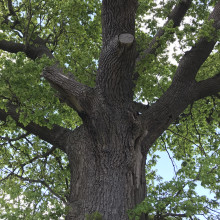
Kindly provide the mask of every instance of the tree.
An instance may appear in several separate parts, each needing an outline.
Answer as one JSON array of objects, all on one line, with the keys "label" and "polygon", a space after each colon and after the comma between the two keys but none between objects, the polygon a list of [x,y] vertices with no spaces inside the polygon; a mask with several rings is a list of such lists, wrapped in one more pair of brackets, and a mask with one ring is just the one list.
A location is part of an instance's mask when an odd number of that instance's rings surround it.
[{"label": "tree", "polygon": [[[1,34],[0,44],[1,54],[0,93],[1,177],[1,198],[2,218],[41,219],[55,219],[67,212],[66,219],[111,219],[123,220],[139,216],[142,219],[167,219],[188,217],[192,219],[197,214],[212,214],[218,206],[219,190],[219,118],[219,94],[220,90],[219,55],[220,1],[182,0],[178,1],[128,0],[105,0],[73,1],[1,0]],[[183,162],[173,181],[155,184],[156,173],[150,169],[156,162],[155,151],[164,149],[168,152],[172,152],[171,157]],[[216,193],[216,200],[209,200],[205,197],[196,195],[195,188],[198,181],[204,186]],[[169,44],[177,40],[182,51],[174,55],[178,66],[171,63],[166,52]],[[157,17],[167,21],[162,28],[157,26]],[[149,19],[147,14],[155,15]],[[143,24],[147,31],[143,32]],[[191,18],[191,24],[186,18]]]}]

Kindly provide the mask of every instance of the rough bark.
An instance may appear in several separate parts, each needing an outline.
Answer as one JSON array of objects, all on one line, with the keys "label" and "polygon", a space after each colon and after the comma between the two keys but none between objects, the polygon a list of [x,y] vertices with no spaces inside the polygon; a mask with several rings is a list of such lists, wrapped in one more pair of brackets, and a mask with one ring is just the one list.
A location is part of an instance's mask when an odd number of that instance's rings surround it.
[{"label": "rough bark", "polygon": [[127,3],[127,1],[107,1],[103,1],[102,15],[103,29],[103,46],[99,61],[99,67],[97,76],[95,94],[96,98],[89,113],[84,114],[82,117],[84,124],[79,130],[80,135],[75,136],[77,140],[73,139],[72,143],[80,143],[75,153],[71,153],[69,157],[75,157],[69,161],[78,161],[71,164],[71,172],[78,172],[71,181],[71,191],[69,200],[71,205],[71,209],[67,219],[84,219],[85,214],[91,214],[96,211],[100,213],[104,219],[128,219],[127,210],[132,208],[144,199],[145,191],[145,159],[146,155],[141,151],[141,141],[147,133],[137,116],[137,112],[133,108],[133,87],[132,76],[134,68],[136,53],[134,33],[135,29],[134,24],[137,1],[132,0]]},{"label": "rough bark", "polygon": [[[83,119],[84,125],[78,129],[78,135],[74,136],[70,142],[77,143],[77,150],[71,147],[67,149],[71,166],[72,177],[71,184],[71,191],[69,200],[71,209],[66,219],[83,219],[86,214],[91,214],[96,211],[100,213],[104,219],[128,219],[127,210],[132,208],[144,199],[145,191],[145,160],[148,150],[165,129],[171,124],[188,105],[199,99],[201,95],[198,88],[203,87],[204,82],[196,83],[195,78],[196,74],[201,66],[213,49],[215,42],[213,41],[209,42],[205,39],[201,39],[182,59],[175,75],[172,85],[160,99],[154,105],[149,108],[144,108],[140,116],[137,111],[138,107],[132,102],[133,90],[132,76],[134,68],[135,56],[135,40],[133,30],[127,23],[123,16],[127,16],[130,24],[133,22],[130,15],[134,15],[135,1],[131,1],[125,9],[125,13],[122,12],[123,1],[106,1],[103,2],[102,22],[103,20],[103,48],[100,56],[95,95],[97,100],[91,107],[90,112],[83,115]],[[122,29],[120,25],[115,24],[122,23],[125,29]],[[211,78],[207,83],[214,83]]]},{"label": "rough bark", "polygon": [[[73,132],[55,125],[51,130],[32,123],[25,127],[19,121],[19,115],[16,111],[16,107],[9,104],[8,111],[0,110],[0,120],[5,121],[8,114],[16,121],[18,126],[38,136],[42,139],[60,148],[68,155],[71,172],[70,194],[68,199],[69,211],[66,220],[84,220],[86,214],[91,214],[97,211],[102,215],[103,220],[128,220],[127,211],[142,201],[145,196],[145,161],[148,150],[165,129],[170,125],[189,104],[208,95],[216,94],[220,91],[219,82],[219,74],[212,78],[197,83],[195,77],[199,69],[213,49],[215,42],[202,39],[188,52],[182,58],[171,86],[156,103],[149,108],[133,102],[133,90],[134,84],[132,79],[136,60],[135,33],[135,15],[137,7],[137,0],[102,0],[102,12],[103,46],[100,56],[95,88],[90,88],[63,74],[62,70],[56,65],[44,69],[43,75],[60,94],[60,98],[64,100],[67,104],[78,112],[83,121],[83,125],[78,128]],[[0,48],[11,53],[24,52],[29,58],[34,59],[45,54],[53,59],[52,53],[43,45],[33,45],[26,47],[22,44],[1,40]],[[190,5],[191,1],[182,1],[173,10],[169,19],[174,20],[174,25],[178,26]],[[211,16],[215,21],[213,26],[219,30],[220,3],[218,2]],[[152,53],[155,42],[153,42],[149,49]],[[160,32],[157,37],[161,37],[164,33]]]},{"label": "rough bark", "polygon": [[[67,150],[69,158],[71,170],[71,189],[69,201],[71,208],[69,213],[66,219],[84,219],[85,214],[91,214],[97,211],[102,215],[103,219],[128,219],[127,210],[132,208],[144,199],[145,191],[145,174],[144,170],[145,160],[145,156],[141,149],[140,143],[142,138],[147,134],[146,130],[139,131],[138,121],[131,112],[124,109],[118,109],[116,105],[110,107],[104,103],[98,103],[102,105],[102,109],[98,108],[95,112],[84,119],[84,125],[78,129],[78,132],[70,138],[70,145]],[[78,147],[73,148],[76,142]],[[141,133],[142,137],[137,135]]]},{"label": "rough bark", "polygon": [[33,45],[25,45],[21,43],[16,43],[12,41],[0,40],[0,49],[1,49],[8,52],[13,53],[24,52],[27,56],[29,58],[35,60],[35,59],[43,56],[44,54],[50,58],[53,58],[53,56],[52,54],[46,46],[41,44]]},{"label": "rough bark", "polygon": [[128,102],[132,102],[133,94],[133,89],[134,85],[132,81],[132,77],[134,69],[135,63],[136,50],[135,43],[135,15],[137,7],[137,0],[118,0],[114,1],[110,0],[103,0],[102,13],[103,46],[99,61],[99,67],[97,77],[97,87],[104,98],[108,99],[110,103],[111,102],[118,102],[118,104]]}]

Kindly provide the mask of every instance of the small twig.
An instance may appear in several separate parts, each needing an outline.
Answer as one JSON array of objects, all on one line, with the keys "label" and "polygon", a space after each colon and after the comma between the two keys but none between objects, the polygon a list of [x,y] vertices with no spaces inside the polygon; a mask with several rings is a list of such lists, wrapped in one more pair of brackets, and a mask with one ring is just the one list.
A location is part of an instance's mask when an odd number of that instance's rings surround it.
[{"label": "small twig", "polygon": [[50,193],[51,193],[58,198],[65,204],[67,204],[67,201],[57,193],[43,180],[38,180],[26,178],[14,173],[11,174],[23,181],[26,181],[30,183],[39,183],[48,189]]},{"label": "small twig", "polygon": [[7,176],[1,179],[0,178],[0,182],[2,182],[6,180],[11,176],[12,176],[12,173],[9,173]]},{"label": "small twig", "polygon": [[0,136],[0,139],[5,140],[10,142],[17,141],[26,137],[31,133],[27,132],[26,134],[23,134],[17,137],[18,138],[13,138],[11,139],[7,137],[4,137]]},{"label": "small twig", "polygon": [[189,139],[183,136],[178,133],[175,132],[168,128],[169,129],[165,129],[171,132],[176,135],[178,135],[178,136],[183,138],[184,139],[190,142],[196,146],[198,147],[198,145],[196,143]]},{"label": "small twig", "polygon": [[204,215],[206,214],[201,215],[206,219],[209,219]]},{"label": "small twig", "polygon": [[[198,130],[195,122],[194,122],[193,123],[194,127],[197,134],[198,135],[198,139],[199,145],[196,146],[200,149],[201,154],[205,155],[203,156],[207,156],[207,155],[202,145],[201,140],[201,135]],[[193,114],[191,114],[191,119],[194,121],[193,119]]]},{"label": "small twig", "polygon": [[37,155],[37,156],[31,159],[26,163],[25,164],[21,164],[21,167],[23,167],[30,163],[34,162],[36,160],[41,158],[45,158],[51,154],[55,151],[57,147],[54,146],[45,153],[41,155]]},{"label": "small twig", "polygon": [[167,214],[163,214],[162,217],[168,217],[170,216],[175,217],[187,217],[187,215],[185,214],[181,214],[169,213],[165,213]]},{"label": "small twig", "polygon": [[216,214],[220,214],[220,212],[217,211],[212,209],[207,206],[204,208],[206,208],[212,211],[213,212],[218,213]]},{"label": "small twig", "polygon": [[31,0],[28,1],[29,5],[28,3],[27,18],[28,20],[27,27],[25,27],[26,32],[25,33],[25,45],[27,48],[29,44],[29,40],[31,39],[31,36],[28,36],[29,32],[30,25],[32,17],[32,14],[31,9],[32,11],[31,6]]},{"label": "small twig", "polygon": [[159,80],[158,79],[157,77],[157,83],[159,86],[162,92],[165,93],[165,91],[160,84]]},{"label": "small twig", "polygon": [[177,175],[176,170],[176,166],[173,160],[173,159],[170,154],[168,150],[165,142],[162,136],[161,138],[164,144],[164,147],[171,161],[174,171],[175,175]]}]

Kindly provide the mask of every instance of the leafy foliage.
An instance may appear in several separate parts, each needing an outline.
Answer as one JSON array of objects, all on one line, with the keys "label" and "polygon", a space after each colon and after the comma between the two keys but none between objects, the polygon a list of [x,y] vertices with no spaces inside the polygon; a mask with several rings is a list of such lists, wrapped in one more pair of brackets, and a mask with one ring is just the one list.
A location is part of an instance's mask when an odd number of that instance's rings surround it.
[{"label": "leafy foliage", "polygon": [[[149,219],[176,219],[189,218],[198,219],[199,214],[205,216],[209,219],[215,219],[219,214],[219,192],[220,188],[219,181],[219,156],[220,137],[219,133],[220,121],[219,97],[212,96],[196,102],[191,105],[181,114],[179,118],[161,137],[157,142],[151,152],[147,161],[146,169],[147,189],[147,196],[145,200],[133,210],[128,211],[131,219],[139,219],[142,213],[147,213]],[[211,7],[217,2],[209,1],[193,1],[193,4],[181,26],[178,28],[169,28],[170,25],[164,30],[168,32],[167,36],[170,42],[164,39],[164,45],[163,49],[156,58],[152,56],[143,61],[137,69],[140,75],[136,88],[138,98],[149,104],[153,103],[164,93],[171,83],[171,80],[176,70],[176,65],[184,52],[197,41],[200,37],[213,38],[211,25],[211,21],[204,20],[210,12]],[[164,1],[160,1],[161,7],[151,2],[147,14],[151,15],[144,18],[141,13],[141,25],[139,26],[143,31],[143,22],[147,36],[140,31],[137,39],[140,44],[140,51],[144,49],[144,45],[149,44],[152,38],[150,36],[155,36],[155,26],[161,19],[165,19],[173,2],[168,0],[168,4],[164,5]],[[172,180],[164,182],[162,178],[156,174],[154,167],[156,164],[159,156],[157,156],[159,151],[167,151],[176,172]],[[212,54],[206,61],[201,68],[197,76],[197,82],[212,77],[218,73],[220,60],[219,54],[219,43]],[[197,186],[201,184],[204,188],[209,189],[215,196],[214,200],[204,195],[200,197]],[[172,44],[174,47],[173,59],[167,56],[167,50]],[[182,164],[179,169],[175,168],[175,161]],[[169,38],[172,31],[176,39]],[[175,48],[179,41],[179,48]]]},{"label": "leafy foliage", "polygon": [[[149,218],[172,219],[172,215],[178,219],[183,217],[190,218],[199,214],[207,216],[211,219],[218,215],[220,191],[219,179],[220,175],[220,138],[219,134],[220,124],[220,98],[212,96],[196,102],[189,106],[161,137],[151,150],[146,167],[147,191],[147,198],[133,210],[129,212],[131,218],[140,216],[143,212],[148,214]],[[52,51],[56,59],[67,72],[73,72],[76,78],[87,85],[94,86],[97,63],[101,46],[101,37],[100,0],[68,0],[63,1],[53,0],[43,1],[13,0],[13,12],[8,1],[0,1],[0,19],[1,27],[0,38],[31,45],[41,37]],[[62,152],[47,143],[17,127],[12,118],[8,117],[6,122],[0,122],[0,174],[1,178],[0,219],[58,219],[66,212],[65,208],[66,196],[68,196],[69,172],[68,160]],[[40,76],[44,67],[50,65],[52,61],[44,57],[34,61],[25,57],[23,53],[10,54],[0,50],[0,108],[5,110],[8,102],[16,104],[19,115],[19,120],[24,126],[31,122],[51,128],[54,123],[73,130],[82,123],[76,113],[65,104],[61,104],[48,83]],[[210,39],[219,37],[219,33],[213,35],[213,30],[207,18],[216,1],[195,0],[180,27],[172,28],[172,22],[167,24],[164,35],[160,40],[162,47],[156,51],[156,55],[149,56],[140,63],[136,69],[140,76],[136,83],[135,98],[151,105],[166,91],[170,84],[180,58],[186,50],[202,37]],[[140,0],[137,18],[136,38],[138,51],[141,53],[150,42],[157,31],[162,26],[160,22],[165,20],[176,1],[170,0],[166,1]],[[177,170],[174,178],[170,181],[164,181],[156,173],[154,169],[158,158],[157,151],[171,152],[172,160],[181,161],[181,167]],[[196,80],[200,81],[215,75],[220,68],[220,47],[218,43],[214,51],[201,68]],[[198,196],[196,189],[198,182],[217,196],[212,200],[205,196]],[[175,46],[172,55],[168,53],[171,45]]]}]

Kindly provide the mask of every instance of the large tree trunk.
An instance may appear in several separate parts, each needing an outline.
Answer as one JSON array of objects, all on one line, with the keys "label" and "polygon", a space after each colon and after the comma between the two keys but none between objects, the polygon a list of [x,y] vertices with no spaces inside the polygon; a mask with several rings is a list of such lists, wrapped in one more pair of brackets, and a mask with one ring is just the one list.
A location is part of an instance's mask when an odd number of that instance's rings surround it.
[{"label": "large tree trunk", "polygon": [[[145,161],[147,152],[154,142],[189,104],[204,97],[217,94],[220,90],[220,74],[206,80],[198,82],[194,79],[200,67],[205,61],[213,49],[216,41],[202,38],[181,59],[170,87],[149,109],[133,102],[134,74],[135,62],[140,61],[142,54],[137,59],[135,35],[135,17],[138,4],[138,0],[102,0],[102,37],[103,45],[100,56],[95,88],[91,88],[76,81],[74,77],[63,74],[63,70],[59,68],[57,63],[53,66],[44,69],[43,75],[59,93],[61,99],[78,112],[83,121],[83,125],[73,131],[54,125],[51,130],[32,122],[25,126],[20,121],[17,106],[9,102],[7,106],[7,111],[0,109],[0,121],[6,121],[9,115],[15,120],[18,126],[38,136],[43,140],[61,149],[68,155],[71,172],[70,192],[68,201],[70,208],[66,219],[80,220],[95,212],[99,212],[103,220],[128,220],[127,211],[142,201],[146,195],[145,184]],[[28,45],[4,40],[0,40],[0,48],[11,53],[24,52],[30,58],[34,60],[44,54],[53,59],[53,55],[44,43],[37,43],[30,39],[33,45]],[[173,20],[173,27],[178,26],[190,6],[191,0],[181,0],[170,14],[168,21]],[[148,47],[144,52],[143,57],[152,54],[156,54],[156,50],[161,47],[160,40],[166,30],[160,29]],[[214,21],[213,26],[217,31],[220,27],[220,1],[218,1],[214,10],[210,16]]]},{"label": "large tree trunk", "polygon": [[[99,212],[104,220],[124,220],[128,219],[127,211],[133,208],[144,199],[145,193],[145,165],[146,153],[141,152],[141,142],[148,132],[142,126],[136,110],[133,107],[133,76],[136,56],[135,37],[135,14],[137,7],[137,0],[104,0],[102,6],[102,25],[103,47],[100,56],[99,63],[99,67],[96,80],[96,87],[92,99],[79,103],[83,110],[79,114],[83,120],[83,125],[70,143],[70,147],[67,153],[69,157],[71,172],[70,210],[67,219],[85,219],[86,214],[91,214],[95,212]],[[72,150],[71,144],[78,144]]]},{"label": "large tree trunk", "polygon": [[126,108],[117,109],[113,106],[106,109],[104,105],[104,111],[98,111],[91,116],[84,118],[84,125],[79,128],[75,136],[69,139],[69,143],[68,153],[71,170],[71,188],[69,201],[70,203],[70,210],[67,219],[81,220],[85,219],[86,214],[91,214],[97,211],[102,215],[102,219],[109,220],[124,220],[128,219],[127,211],[143,200],[145,196],[145,156],[140,147],[141,141],[146,134],[146,131],[142,131],[138,128],[136,119],[134,114]]}]

